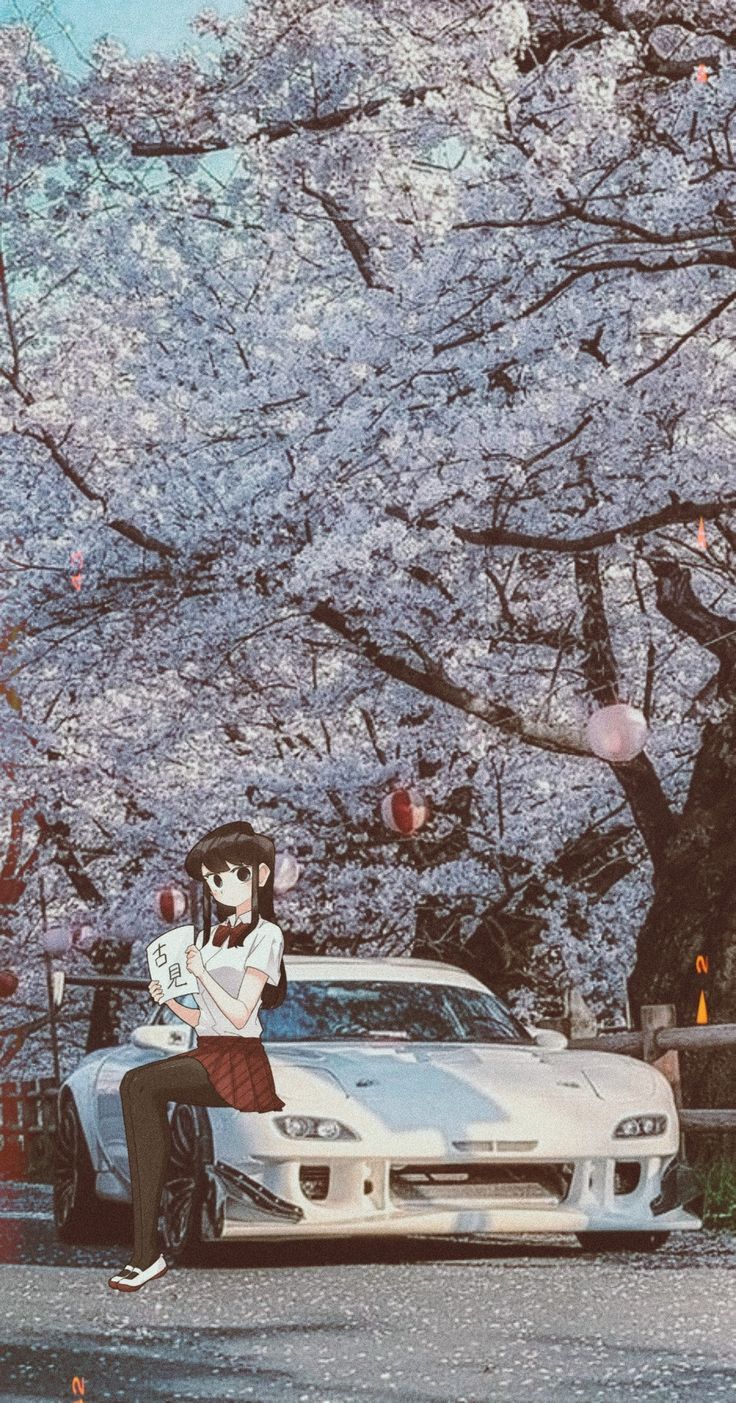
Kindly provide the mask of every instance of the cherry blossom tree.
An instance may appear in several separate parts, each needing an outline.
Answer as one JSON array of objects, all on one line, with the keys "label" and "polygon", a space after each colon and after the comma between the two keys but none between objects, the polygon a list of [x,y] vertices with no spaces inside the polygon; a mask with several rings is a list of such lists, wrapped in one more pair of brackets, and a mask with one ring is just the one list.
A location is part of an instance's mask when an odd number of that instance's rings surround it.
[{"label": "cherry blossom tree", "polygon": [[[12,542],[22,513],[24,545],[5,564],[13,620],[23,617],[22,715],[9,714],[4,750],[67,845],[47,841],[61,903],[74,898],[69,851],[106,849],[85,863],[106,929],[150,933],[152,886],[177,871],[199,832],[244,810],[298,856],[306,875],[282,905],[293,948],[431,952],[476,967],[527,1016],[550,1011],[561,980],[575,980],[602,1013],[621,1013],[627,980],[631,1003],[674,1001],[681,1022],[694,1018],[697,954],[712,960],[711,1018],[734,1022],[734,525],[732,321],[736,287],[733,126],[735,37],[725,3],[514,0],[253,0],[236,20],[203,9],[181,55],[135,59],[109,38],[95,44],[83,79],[70,79],[26,25],[0,31],[4,170],[0,440],[9,486],[1,505],[3,537]],[[641,706],[651,728],[645,753],[617,766],[590,755],[583,723],[593,708],[622,698]],[[382,829],[377,807],[387,787],[422,782],[434,817],[410,842]],[[721,1052],[698,1062],[698,1099],[728,1104],[732,1062]],[[84,553],[82,588],[70,587],[69,556]]]}]

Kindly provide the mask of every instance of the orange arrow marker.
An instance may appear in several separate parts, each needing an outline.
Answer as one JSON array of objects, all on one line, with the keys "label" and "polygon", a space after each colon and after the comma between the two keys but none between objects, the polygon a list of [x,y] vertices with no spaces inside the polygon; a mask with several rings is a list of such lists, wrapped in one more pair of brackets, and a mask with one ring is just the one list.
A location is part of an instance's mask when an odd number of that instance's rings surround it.
[{"label": "orange arrow marker", "polygon": [[696,1024],[704,1024],[708,1023],[708,1015],[704,991],[702,989],[700,993],[696,1017]]},{"label": "orange arrow marker", "polygon": [[707,547],[706,537],[705,532],[704,519],[700,517],[697,535],[697,545],[701,550],[705,550]]}]

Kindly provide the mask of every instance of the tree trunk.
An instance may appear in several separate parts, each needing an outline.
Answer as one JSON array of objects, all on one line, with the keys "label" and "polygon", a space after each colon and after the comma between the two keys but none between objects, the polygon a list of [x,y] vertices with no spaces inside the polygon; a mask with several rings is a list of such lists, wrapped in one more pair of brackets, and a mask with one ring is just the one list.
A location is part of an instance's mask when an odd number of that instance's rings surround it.
[{"label": "tree trunk", "polygon": [[[86,1054],[101,1048],[117,1045],[120,1041],[120,1028],[123,1010],[123,1001],[129,991],[113,987],[102,987],[94,989],[85,1049]],[[130,962],[132,946],[97,939],[90,948],[89,957],[97,973],[104,975],[120,975]]]},{"label": "tree trunk", "polygon": [[[667,851],[666,861],[650,908],[638,938],[636,962],[628,984],[632,1011],[638,1023],[642,1003],[674,1003],[678,1025],[694,1024],[701,988],[705,992],[709,1023],[736,1021],[736,708],[721,723],[706,723],[685,807]],[[692,1107],[736,1107],[736,1051],[720,1051],[683,1055],[683,1104]]]}]

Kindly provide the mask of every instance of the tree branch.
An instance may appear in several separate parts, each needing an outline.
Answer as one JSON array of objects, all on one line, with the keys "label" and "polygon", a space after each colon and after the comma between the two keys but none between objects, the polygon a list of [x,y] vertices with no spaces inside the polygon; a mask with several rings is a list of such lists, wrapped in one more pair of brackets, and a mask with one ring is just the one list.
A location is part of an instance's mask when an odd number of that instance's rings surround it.
[{"label": "tree branch", "polygon": [[736,299],[736,289],[713,307],[708,313],[672,343],[670,347],[658,358],[626,380],[625,385],[631,386],[647,375],[659,368],[675,355],[686,342],[719,317]]},{"label": "tree branch", "polygon": [[[67,478],[88,500],[100,502],[105,512],[109,509],[107,499],[100,493],[89,486],[54,439],[46,430],[38,431],[28,429],[21,431],[21,436],[31,438],[45,446],[53,459]],[[108,527],[144,549],[165,557],[175,558],[180,555],[177,548],[150,535],[134,524],[123,519],[117,518],[104,522]]]},{"label": "tree branch", "polygon": [[496,703],[452,682],[437,663],[437,671],[422,671],[398,656],[388,653],[372,640],[364,626],[350,623],[344,614],[326,602],[319,602],[311,611],[311,616],[353,645],[360,654],[382,672],[425,694],[481,720],[531,745],[546,751],[590,758],[590,751],[573,728],[555,727],[527,720],[502,703]]},{"label": "tree branch", "polygon": [[344,215],[334,198],[309,186],[302,173],[302,188],[306,194],[318,200],[330,220],[337,230],[345,247],[354,261],[366,285],[372,288],[379,288],[392,292],[394,289],[377,281],[370,265],[370,248],[356,228],[353,222]]},{"label": "tree branch", "polygon": [[736,495],[717,502],[700,503],[676,501],[656,512],[647,514],[629,523],[579,537],[547,536],[535,536],[528,533],[492,527],[481,530],[455,525],[451,528],[458,539],[482,546],[516,546],[528,549],[561,553],[582,553],[611,544],[622,538],[642,536],[670,525],[694,523],[702,516],[704,520],[713,519],[725,511],[736,507]]},{"label": "tree branch", "polygon": [[34,816],[40,831],[42,842],[47,842],[55,849],[54,858],[64,870],[76,892],[83,902],[98,905],[103,903],[102,895],[74,852],[69,841],[70,826],[59,819],[52,821],[48,820],[40,810]]},{"label": "tree branch", "polygon": [[20,371],[19,349],[10,300],[9,290],[4,257],[0,252],[0,289],[2,296],[4,315],[11,349],[13,368],[13,375],[17,377]]},{"label": "tree branch", "polygon": [[[590,274],[626,269],[642,273],[659,273],[700,266],[711,266],[736,268],[736,251],[707,250],[694,256],[679,260],[672,255],[656,263],[649,263],[637,257],[604,260],[575,267],[569,271],[566,277],[549,289],[520,311],[480,329],[469,331],[450,341],[434,344],[432,353],[436,356],[460,345],[479,340],[512,323],[523,320],[548,306],[581,278]],[[687,335],[692,334],[720,313],[728,303],[736,297],[735,291]],[[632,384],[639,375],[624,383]]]},{"label": "tree branch", "polygon": [[0,1070],[4,1070],[13,1060],[21,1050],[30,1035],[37,1032],[51,1022],[48,1013],[22,1024],[19,1024],[0,1030],[0,1039],[10,1039],[0,1053]]},{"label": "tree branch", "polygon": [[694,639],[716,657],[719,663],[718,691],[721,696],[731,696],[736,689],[736,620],[715,613],[702,604],[692,589],[690,571],[659,551],[646,558],[655,577],[657,608],[676,628]]},{"label": "tree branch", "polygon": [[[312,132],[325,132],[339,128],[353,120],[377,115],[386,104],[397,98],[394,94],[334,110],[319,116],[312,116],[271,123],[258,129],[247,138],[248,142],[266,139],[271,142],[284,139],[303,131]],[[230,148],[231,143],[225,139],[214,138],[209,141],[190,142],[170,141],[134,141],[131,145],[131,155],[138,157],[184,156],[205,155]],[[407,89],[398,95],[398,101],[405,107],[411,107],[417,101],[422,101],[428,92],[441,91],[438,85],[424,85]]]},{"label": "tree branch", "polygon": [[584,204],[569,199],[560,188],[556,192],[563,210],[550,215],[533,218],[497,220],[485,219],[460,222],[452,226],[456,230],[461,231],[477,229],[540,228],[559,225],[571,220],[631,235],[635,240],[661,246],[675,245],[705,239],[729,238],[732,232],[736,233],[736,223],[719,228],[714,225],[708,228],[675,229],[671,231],[659,231],[640,224],[623,216],[609,215],[588,210]]},{"label": "tree branch", "polygon": [[[19,350],[11,309],[6,264],[0,252],[0,289],[12,354],[12,372],[0,367],[0,377],[8,383],[28,409],[36,402],[33,393],[22,386]],[[48,431],[20,430],[20,436],[30,438],[43,444],[68,480],[89,500],[98,502],[107,513],[107,502],[103,495],[91,488],[65,455],[61,446]],[[166,556],[177,556],[179,552],[175,548],[146,533],[134,524],[121,519],[105,522],[109,527],[144,549]]]}]

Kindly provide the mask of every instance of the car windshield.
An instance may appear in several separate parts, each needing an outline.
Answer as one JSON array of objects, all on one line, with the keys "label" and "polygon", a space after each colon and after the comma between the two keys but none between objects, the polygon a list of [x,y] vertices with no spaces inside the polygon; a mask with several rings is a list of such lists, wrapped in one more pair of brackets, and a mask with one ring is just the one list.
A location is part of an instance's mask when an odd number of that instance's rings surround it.
[{"label": "car windshield", "polygon": [[529,1044],[535,1040],[499,998],[489,991],[439,984],[381,980],[363,982],[315,980],[290,980],[285,1002],[276,1009],[258,1009],[264,1041],[311,1041],[354,1038],[396,1038],[411,1042],[473,1042]]}]

